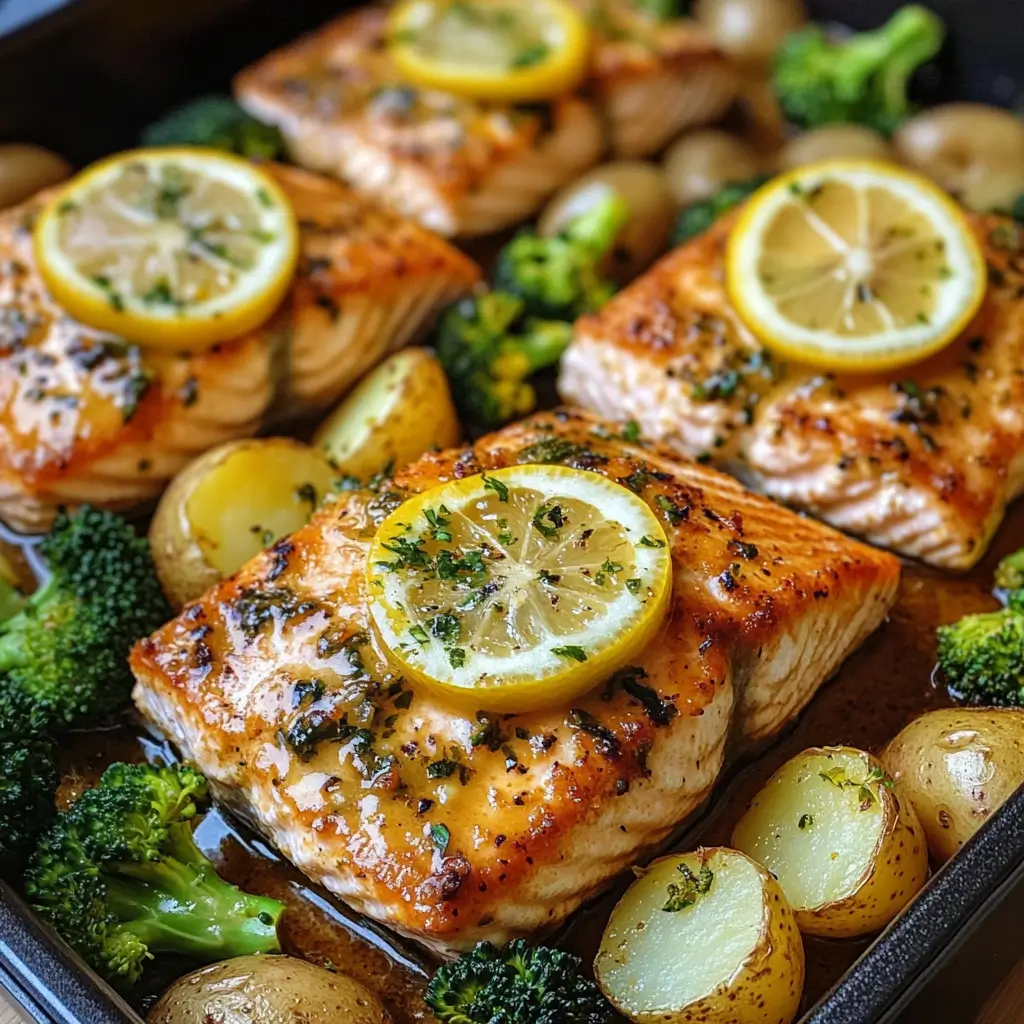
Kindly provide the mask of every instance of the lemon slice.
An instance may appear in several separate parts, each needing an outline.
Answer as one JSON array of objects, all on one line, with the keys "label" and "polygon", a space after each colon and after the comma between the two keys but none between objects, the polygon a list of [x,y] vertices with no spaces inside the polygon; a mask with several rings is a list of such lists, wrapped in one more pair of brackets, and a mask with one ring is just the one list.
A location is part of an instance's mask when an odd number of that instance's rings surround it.
[{"label": "lemon slice", "polygon": [[408,676],[480,711],[523,712],[565,703],[596,686],[636,656],[652,638],[664,616],[670,596],[671,560],[666,535],[651,509],[631,491],[593,472],[546,465],[523,465],[440,485],[404,503],[380,525],[366,561],[371,615],[379,636]]},{"label": "lemon slice", "polygon": [[890,369],[918,361],[947,345],[963,331],[980,306],[986,290],[985,263],[977,241],[962,212],[948,196],[928,180],[889,164],[866,161],[830,161],[801,168],[774,179],[752,196],[730,234],[727,256],[727,282],[731,301],[745,323],[769,347],[787,357],[822,368],[866,372]]},{"label": "lemon slice", "polygon": [[73,316],[90,326],[122,335],[139,344],[196,350],[239,336],[260,325],[273,313],[290,285],[297,257],[298,235],[294,213],[284,193],[269,175],[242,159],[214,150],[182,148],[128,151],[94,165],[69,181],[43,211],[35,226],[35,250],[40,271],[57,301]]},{"label": "lemon slice", "polygon": [[391,56],[402,75],[412,83],[476,99],[496,101],[538,101],[552,99],[573,90],[586,75],[589,56],[589,31],[581,14],[565,0],[403,0],[393,9],[387,25]]}]

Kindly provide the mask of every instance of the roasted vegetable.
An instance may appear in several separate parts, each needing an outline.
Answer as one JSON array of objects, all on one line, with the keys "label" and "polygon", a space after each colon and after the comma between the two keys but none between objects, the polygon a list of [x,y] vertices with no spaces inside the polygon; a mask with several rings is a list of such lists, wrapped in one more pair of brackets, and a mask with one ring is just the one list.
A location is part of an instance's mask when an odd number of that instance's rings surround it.
[{"label": "roasted vegetable", "polygon": [[544,238],[531,229],[523,230],[499,252],[494,272],[495,288],[523,298],[525,314],[537,317],[571,321],[585,313],[597,310],[615,292],[614,284],[603,275],[602,263],[630,218],[630,206],[619,196],[611,191],[583,213],[566,223],[559,234]]},{"label": "roasted vegetable", "polygon": [[1006,556],[998,563],[994,577],[996,588],[1003,592],[1007,603],[1012,607],[1024,610],[1024,548]]},{"label": "roasted vegetable", "polygon": [[525,303],[520,297],[502,291],[495,291],[464,299],[447,310],[440,323],[435,343],[438,356],[451,384],[453,397],[459,410],[478,427],[492,428],[531,412],[536,404],[536,394],[528,379],[541,370],[555,364],[571,341],[572,327],[568,323],[543,320],[524,315]]},{"label": "roasted vegetable", "polygon": [[777,98],[788,120],[802,127],[815,127],[830,123],[849,122],[863,125],[890,136],[913,111],[907,93],[912,74],[939,52],[946,32],[942,21],[924,6],[908,5],[900,9],[882,28],[833,41],[821,25],[813,24],[794,32],[782,43],[774,62],[773,83]]},{"label": "roasted vegetable", "polygon": [[48,733],[50,719],[43,707],[8,681],[0,681],[0,876],[11,880],[19,874],[37,836],[48,826],[55,813],[54,799],[58,783],[54,744]]},{"label": "roasted vegetable", "polygon": [[145,129],[140,140],[147,146],[204,146],[232,152],[251,158],[275,159],[283,153],[284,145],[279,128],[264,123],[251,116],[228,96],[210,95],[198,98],[172,111]]},{"label": "roasted vegetable", "polygon": [[984,708],[945,708],[922,715],[900,732],[889,744],[882,755],[882,763],[913,804],[923,828],[932,856],[940,863],[954,855],[1024,782],[1024,710]]},{"label": "roasted vegetable", "polygon": [[428,986],[426,1000],[442,1024],[579,1024],[611,1024],[614,1018],[611,1008],[594,985],[580,973],[580,961],[568,953],[544,947],[529,948],[522,940],[517,940],[501,951],[489,943],[482,943],[473,951],[438,969]]},{"label": "roasted vegetable", "polygon": [[292,957],[259,955],[240,957],[207,966],[176,981],[163,995],[147,1016],[147,1024],[390,1024],[391,1019],[373,994],[355,980]]},{"label": "roasted vegetable", "polygon": [[56,729],[96,720],[117,710],[127,702],[133,680],[126,659],[133,644],[169,619],[171,612],[158,581],[148,543],[115,514],[86,507],[72,516],[62,513],[39,548],[51,572],[50,579],[26,601],[22,609],[0,625],[0,668],[9,682],[37,703]]},{"label": "roasted vegetable", "polygon": [[937,633],[939,666],[952,691],[966,702],[979,705],[1024,707],[1024,612],[1009,608],[994,612],[969,615],[954,623],[939,627]]},{"label": "roasted vegetable", "polygon": [[623,1014],[638,1024],[767,1024],[788,1024],[797,1013],[804,975],[804,952],[791,909],[776,879],[745,855],[729,849],[715,848],[657,859],[635,880],[612,912],[595,961],[595,975],[603,991]]},{"label": "roasted vegetable", "polygon": [[913,806],[895,786],[878,761],[869,754],[852,748],[810,748],[790,760],[762,787],[733,831],[732,844],[766,867],[777,878],[794,911],[800,930],[811,934],[841,938],[871,933],[883,927],[913,898],[928,876],[927,845]]},{"label": "roasted vegetable", "polygon": [[206,779],[191,767],[114,764],[107,769],[96,788],[86,791],[40,840],[25,874],[25,891],[34,908],[104,977],[124,988],[137,982],[147,961],[159,953],[178,953],[206,962],[246,954],[279,951],[276,927],[284,906],[273,899],[249,895],[221,879],[193,839],[191,822],[208,793]]},{"label": "roasted vegetable", "polygon": [[759,176],[747,181],[728,184],[719,191],[713,198],[694,203],[681,210],[677,218],[673,241],[674,245],[680,245],[705,232],[723,215],[742,203],[765,182],[767,178]]}]

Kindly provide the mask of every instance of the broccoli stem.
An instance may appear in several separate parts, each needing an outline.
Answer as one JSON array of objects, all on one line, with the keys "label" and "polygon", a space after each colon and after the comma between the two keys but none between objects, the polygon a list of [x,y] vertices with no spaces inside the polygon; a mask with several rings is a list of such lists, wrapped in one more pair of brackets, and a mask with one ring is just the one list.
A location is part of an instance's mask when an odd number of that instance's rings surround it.
[{"label": "broccoli stem", "polygon": [[15,617],[25,607],[26,599],[12,583],[0,576],[0,629],[2,624]]},{"label": "broccoli stem", "polygon": [[212,865],[196,845],[187,821],[168,825],[167,855],[151,862],[108,865],[103,871],[109,909],[119,921],[114,930],[136,936],[151,952],[183,953],[208,962],[249,954],[281,951],[276,927],[284,907],[279,901],[246,893],[220,878]]},{"label": "broccoli stem", "polygon": [[[20,603],[12,615],[7,616],[0,613],[0,673],[27,664],[24,640],[24,633],[29,627],[33,626],[58,590],[58,583],[54,575],[27,598],[21,598]],[[8,600],[5,594],[4,603]],[[11,586],[4,583],[5,588]]]},{"label": "broccoli stem", "polygon": [[562,231],[563,237],[583,247],[597,258],[603,257],[611,248],[620,232],[628,222],[631,216],[629,204],[616,194],[610,193],[605,201],[597,203],[590,209],[570,221]]}]

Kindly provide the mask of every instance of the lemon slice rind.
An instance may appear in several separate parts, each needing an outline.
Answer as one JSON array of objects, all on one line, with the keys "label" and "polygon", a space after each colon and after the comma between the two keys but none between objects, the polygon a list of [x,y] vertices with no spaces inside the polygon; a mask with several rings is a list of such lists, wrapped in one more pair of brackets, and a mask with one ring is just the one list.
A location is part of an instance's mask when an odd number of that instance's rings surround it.
[{"label": "lemon slice rind", "polygon": [[[888,163],[866,161],[829,161],[801,167],[766,184],[748,200],[730,234],[727,255],[727,286],[731,302],[746,325],[766,346],[791,359],[826,369],[854,372],[884,371],[917,362],[944,348],[965,330],[984,299],[987,279],[984,257],[976,238],[958,206],[947,194],[923,177]],[[856,189],[881,188],[925,216],[945,250],[946,280],[936,288],[937,302],[927,319],[852,338],[827,330],[814,330],[783,316],[761,283],[758,267],[764,237],[775,217],[800,194],[807,195],[829,180],[837,180]]]},{"label": "lemon slice rind", "polygon": [[[379,638],[408,677],[478,711],[523,712],[564,704],[601,683],[641,653],[659,629],[668,606],[671,589],[671,557],[665,532],[652,510],[634,493],[596,473],[549,465],[523,465],[440,485],[404,503],[380,525],[368,554],[367,571],[371,618]],[[495,481],[518,498],[543,504],[562,501],[578,510],[588,508],[586,522],[575,522],[558,544],[602,522],[601,530],[629,537],[632,560],[625,571],[608,575],[603,584],[608,596],[603,612],[581,628],[564,627],[557,635],[540,630],[536,643],[517,650],[482,651],[461,640],[453,646],[432,635],[429,616],[423,614],[414,596],[417,586],[415,572],[393,571],[394,555],[389,545],[397,538],[424,538],[432,528],[426,513],[443,507],[450,516],[493,522],[503,505],[483,481]],[[479,587],[480,592],[502,580],[505,586],[488,599],[498,606],[506,600],[510,608],[502,616],[512,616],[512,606],[532,585],[544,565],[556,565],[570,587],[571,557],[558,558],[557,545],[538,548],[540,537],[519,538],[489,563],[488,578]],[[455,612],[459,594],[454,602],[431,606],[431,611]],[[452,646],[465,652],[463,663],[452,665]],[[549,600],[558,597],[558,583],[542,590]],[[525,565],[521,554],[529,544],[535,556]],[[590,573],[597,573],[601,552],[595,551]],[[583,661],[566,655],[566,651],[584,652]],[[480,531],[476,535],[482,543],[489,543]],[[418,626],[417,641],[410,632]],[[591,587],[590,594],[605,597]]]},{"label": "lemon slice rind", "polygon": [[[298,255],[298,229],[290,201],[274,179],[249,161],[217,150],[184,147],[143,149],[118,154],[92,165],[63,186],[39,215],[34,230],[35,253],[40,272],[55,299],[75,318],[96,329],[119,334],[138,343],[196,351],[241,336],[263,324],[277,308],[291,284]],[[89,238],[86,244],[73,243],[79,256],[71,255],[63,238],[65,218],[80,216],[83,210],[93,216],[92,227],[103,222],[103,214],[95,212],[105,204],[115,206],[111,188],[127,168],[137,166],[155,174],[160,168],[176,167],[207,189],[214,186],[245,201],[250,223],[244,234],[262,240],[248,249],[256,256],[251,264],[235,265],[211,243],[194,258],[208,260],[212,271],[229,280],[215,295],[186,302],[138,294],[131,252],[145,250],[150,260],[181,253],[190,227],[127,207],[118,198],[121,227],[134,218],[134,234]],[[95,253],[107,254],[119,273],[84,273],[80,266]],[[209,223],[209,216],[197,205],[196,224]]]}]

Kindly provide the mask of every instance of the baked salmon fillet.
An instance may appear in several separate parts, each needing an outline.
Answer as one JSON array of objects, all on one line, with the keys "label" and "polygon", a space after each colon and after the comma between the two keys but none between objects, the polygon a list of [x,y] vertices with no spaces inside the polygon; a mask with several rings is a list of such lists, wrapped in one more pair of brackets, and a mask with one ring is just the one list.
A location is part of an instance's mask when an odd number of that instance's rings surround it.
[{"label": "baked salmon fillet", "polygon": [[544,107],[486,105],[441,92],[414,88],[402,81],[385,47],[386,10],[368,7],[334,20],[313,34],[266,57],[235,78],[236,99],[253,115],[280,128],[292,158],[300,165],[338,177],[442,235],[478,235],[496,231],[529,218],[552,192],[599,159],[604,143],[600,120],[590,104],[568,96]]},{"label": "baked salmon fillet", "polygon": [[887,375],[842,377],[797,365],[778,365],[743,325],[729,304],[724,284],[724,249],[732,221],[726,221],[669,255],[593,316],[581,318],[561,368],[559,388],[562,397],[605,416],[636,419],[645,434],[679,452],[722,465],[759,490],[883,547],[949,569],[967,569],[980,559],[1010,503],[1024,488],[1024,232],[1014,223],[995,216],[970,217],[989,264],[990,286],[981,310],[959,339],[929,360]]},{"label": "baked salmon fillet", "polygon": [[714,45],[709,35],[695,19],[683,18],[664,20],[650,17],[635,0],[573,0],[586,16],[593,32],[593,50],[587,91],[596,101],[609,135],[610,147],[616,156],[627,158],[645,157],[657,152],[684,129],[713,122],[724,115],[736,97],[740,80],[734,67]]},{"label": "baked salmon fillet", "polygon": [[[745,743],[772,736],[794,717],[849,653],[877,627],[897,596],[899,561],[751,494],[730,477],[657,448],[623,440],[618,427],[580,413],[546,413],[482,439],[474,447],[426,456],[375,492],[352,492],[321,509],[307,527],[279,542],[136,647],[131,658],[139,711],[208,774],[220,797],[254,824],[298,867],[358,910],[444,954],[554,927],[617,874],[659,845],[708,795],[723,765],[729,740]],[[660,633],[639,660],[569,706],[528,715],[468,714],[394,674],[371,633],[363,572],[375,525],[405,497],[451,479],[527,461],[562,463],[622,481],[658,510],[671,544],[674,573],[672,603]]]},{"label": "baked salmon fillet", "polygon": [[272,417],[318,407],[336,398],[388,351],[408,341],[429,322],[433,310],[464,293],[478,278],[478,269],[467,257],[417,225],[378,208],[340,185],[293,168],[271,168],[296,208],[301,224],[301,266],[291,293],[271,323],[252,334],[197,355],[141,348],[73,321],[52,299],[36,269],[32,243],[32,221],[53,192],[44,192],[22,206],[0,213],[0,518],[20,530],[37,531],[48,527],[58,506],[84,503],[124,510],[154,498],[189,459],[222,442],[253,434]]}]

